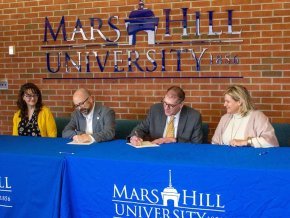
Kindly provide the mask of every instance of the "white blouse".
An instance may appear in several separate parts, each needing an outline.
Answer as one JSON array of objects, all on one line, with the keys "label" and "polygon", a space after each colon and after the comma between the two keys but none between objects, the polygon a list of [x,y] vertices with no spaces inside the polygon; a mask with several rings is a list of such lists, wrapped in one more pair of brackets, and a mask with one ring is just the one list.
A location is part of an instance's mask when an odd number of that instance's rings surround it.
[{"label": "white blouse", "polygon": [[[249,112],[246,116],[242,117],[241,114],[233,114],[233,116],[228,125],[224,133],[223,132],[222,138],[223,144],[229,145],[231,140],[236,139],[242,140],[246,140],[248,136],[245,136],[245,134],[248,122],[252,112]],[[257,138],[252,138],[252,146],[255,147],[271,147],[272,145],[267,142],[264,138],[260,137],[255,137]]]}]

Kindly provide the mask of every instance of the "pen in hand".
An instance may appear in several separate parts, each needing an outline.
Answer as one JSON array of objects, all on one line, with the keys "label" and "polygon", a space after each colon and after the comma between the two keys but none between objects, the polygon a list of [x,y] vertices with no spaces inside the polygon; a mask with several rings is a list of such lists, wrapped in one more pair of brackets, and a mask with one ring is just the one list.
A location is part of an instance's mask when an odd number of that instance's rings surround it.
[{"label": "pen in hand", "polygon": [[136,145],[141,146],[141,140],[142,140],[139,136],[138,132],[137,131],[133,132],[136,134],[134,135],[138,138],[135,140],[139,143]]}]

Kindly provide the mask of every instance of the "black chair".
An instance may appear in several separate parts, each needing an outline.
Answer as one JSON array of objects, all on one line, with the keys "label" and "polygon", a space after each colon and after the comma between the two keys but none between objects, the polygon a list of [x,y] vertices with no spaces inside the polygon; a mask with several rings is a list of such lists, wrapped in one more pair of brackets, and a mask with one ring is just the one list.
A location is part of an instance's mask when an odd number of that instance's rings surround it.
[{"label": "black chair", "polygon": [[289,147],[290,145],[290,124],[286,123],[273,123],[272,125],[275,130],[275,133],[278,140],[280,146],[283,147]]},{"label": "black chair", "polygon": [[126,139],[126,138],[131,132],[134,128],[135,127],[142,121],[138,120],[131,120],[121,119],[117,119],[116,122],[116,127],[115,138],[118,139]]},{"label": "black chair", "polygon": [[208,144],[209,142],[208,141],[209,127],[208,123],[202,123],[202,128],[203,136],[202,143],[204,144]]},{"label": "black chair", "polygon": [[70,121],[70,117],[56,117],[55,120],[57,128],[57,137],[62,137],[62,132],[65,127],[69,122]]}]

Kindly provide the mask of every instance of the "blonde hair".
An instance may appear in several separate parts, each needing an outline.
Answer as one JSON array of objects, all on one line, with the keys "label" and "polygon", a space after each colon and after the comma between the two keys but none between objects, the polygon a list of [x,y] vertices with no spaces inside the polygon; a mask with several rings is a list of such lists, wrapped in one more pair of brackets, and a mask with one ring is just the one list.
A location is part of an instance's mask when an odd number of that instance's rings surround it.
[{"label": "blonde hair", "polygon": [[244,87],[240,85],[232,85],[234,86],[230,86],[225,92],[224,95],[226,95],[226,94],[232,97],[234,99],[232,100],[238,101],[241,103],[240,108],[240,112],[243,117],[247,115],[249,111],[254,109],[254,105],[252,101],[251,97],[247,89]]}]

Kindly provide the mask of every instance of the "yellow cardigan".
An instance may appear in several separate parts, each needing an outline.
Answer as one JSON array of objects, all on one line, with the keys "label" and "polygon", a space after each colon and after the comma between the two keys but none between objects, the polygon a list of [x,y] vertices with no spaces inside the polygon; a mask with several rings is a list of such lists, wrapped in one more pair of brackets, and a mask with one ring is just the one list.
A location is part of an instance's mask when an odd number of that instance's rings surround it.
[{"label": "yellow cardigan", "polygon": [[[37,120],[38,120],[38,124],[40,131],[41,136],[44,137],[56,137],[57,135],[57,130],[55,121],[53,116],[49,108],[45,106],[43,106],[40,112],[39,112]],[[18,135],[18,126],[21,120],[20,116],[19,118],[20,110],[19,110],[14,114],[13,121],[13,135]]]}]

